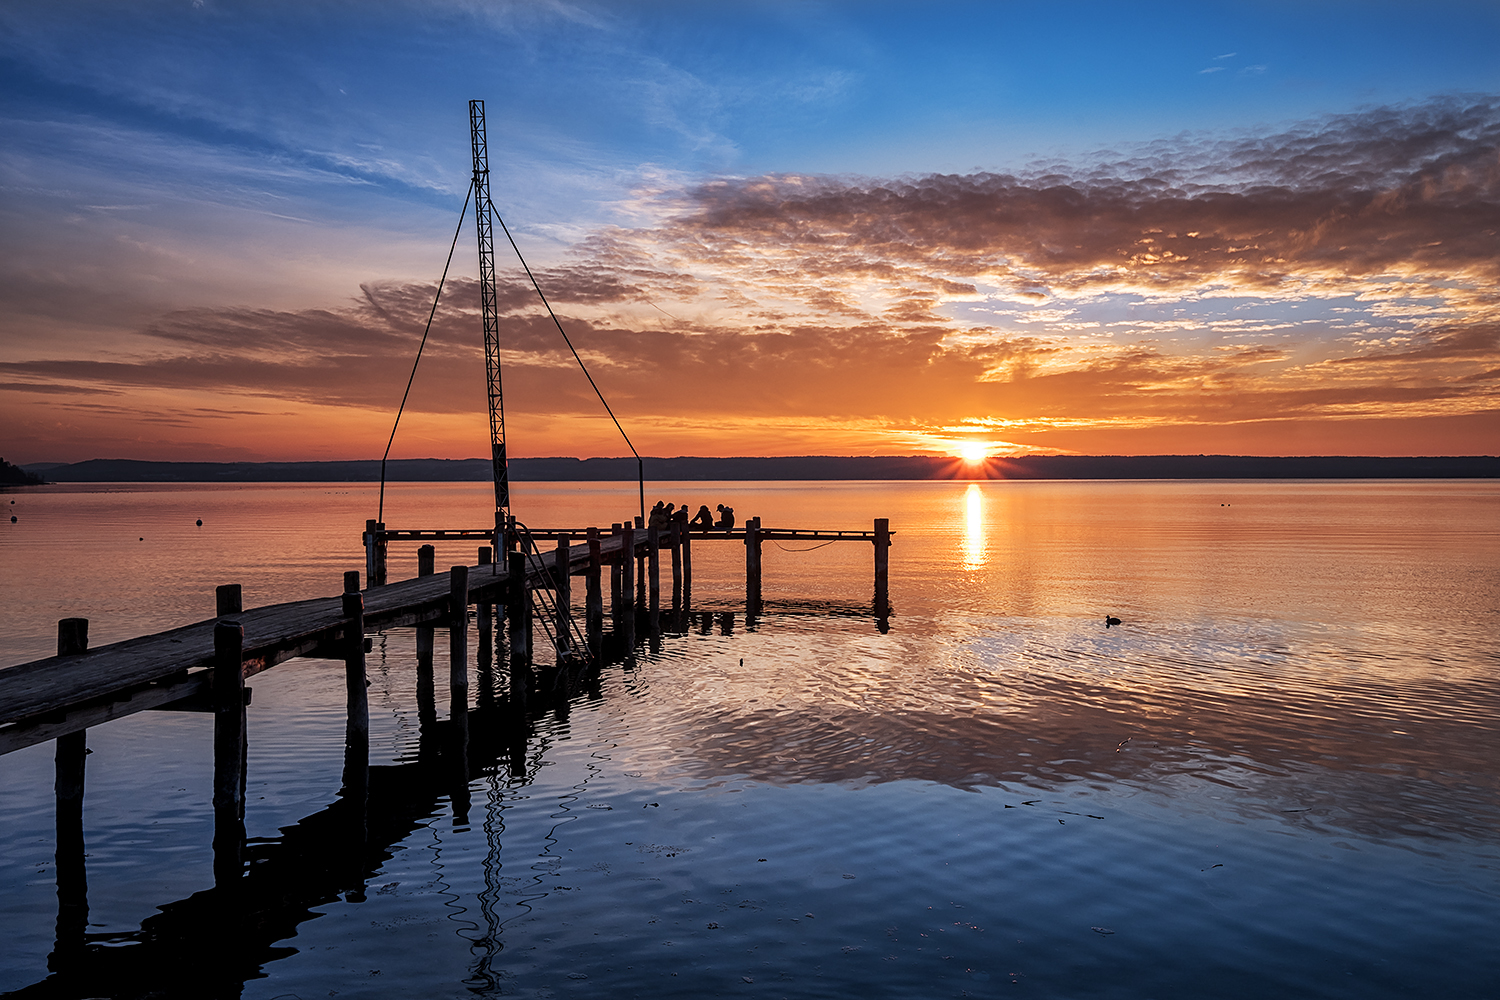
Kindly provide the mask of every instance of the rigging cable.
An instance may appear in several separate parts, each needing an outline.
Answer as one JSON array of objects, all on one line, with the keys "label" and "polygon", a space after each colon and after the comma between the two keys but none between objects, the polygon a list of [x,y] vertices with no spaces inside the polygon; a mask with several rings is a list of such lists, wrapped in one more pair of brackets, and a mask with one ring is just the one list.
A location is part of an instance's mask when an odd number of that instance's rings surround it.
[{"label": "rigging cable", "polygon": [[806,552],[815,550],[831,544],[839,539],[833,539],[810,547],[795,549],[789,549],[782,545],[774,539],[771,539],[772,543],[784,551],[791,552]]},{"label": "rigging cable", "polygon": [[430,330],[443,289],[470,198],[475,188],[471,180],[450,249],[434,299],[426,326],[400,406],[381,463],[381,474],[377,522],[383,523],[383,504],[387,461],[394,439]]},{"label": "rigging cable", "polygon": [[638,466],[639,499],[641,515],[643,522],[645,518],[643,461],[636,450],[575,348],[546,298],[498,211],[494,213],[494,219],[499,222],[526,274],[555,325],[601,402],[636,459]]}]

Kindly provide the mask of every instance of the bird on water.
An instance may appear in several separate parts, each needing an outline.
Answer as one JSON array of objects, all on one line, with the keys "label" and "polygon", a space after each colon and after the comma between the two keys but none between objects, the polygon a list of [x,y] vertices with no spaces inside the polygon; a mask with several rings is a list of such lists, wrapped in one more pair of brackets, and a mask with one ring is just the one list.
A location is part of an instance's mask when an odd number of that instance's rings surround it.
[{"label": "bird on water", "polygon": [[1122,624],[1122,620],[1120,618],[1113,616],[1106,616],[1105,623],[1106,621],[1106,628]]}]

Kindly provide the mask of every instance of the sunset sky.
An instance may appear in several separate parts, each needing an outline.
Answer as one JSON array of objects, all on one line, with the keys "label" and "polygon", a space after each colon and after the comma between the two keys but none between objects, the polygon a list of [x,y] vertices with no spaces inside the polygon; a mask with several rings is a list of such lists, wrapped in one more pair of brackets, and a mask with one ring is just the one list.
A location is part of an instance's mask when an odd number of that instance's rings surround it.
[{"label": "sunset sky", "polygon": [[[469,183],[468,99],[487,101],[493,199],[638,449],[646,455],[951,454],[979,442],[993,453],[1496,454],[1500,422],[1500,3],[1029,3],[583,3],[0,0],[0,455],[16,463],[91,459],[294,460],[380,457]],[[627,453],[500,242],[508,446],[516,457]],[[392,456],[464,458],[488,452],[472,212]]]}]

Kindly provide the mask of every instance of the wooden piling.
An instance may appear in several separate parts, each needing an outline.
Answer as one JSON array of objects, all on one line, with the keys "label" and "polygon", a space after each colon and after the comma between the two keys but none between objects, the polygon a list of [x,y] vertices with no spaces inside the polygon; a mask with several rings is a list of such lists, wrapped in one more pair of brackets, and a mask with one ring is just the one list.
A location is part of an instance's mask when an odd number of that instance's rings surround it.
[{"label": "wooden piling", "polygon": [[647,528],[647,562],[650,627],[653,634],[659,632],[660,592],[660,530],[655,524]]},{"label": "wooden piling", "polygon": [[621,628],[627,647],[633,647],[635,634],[635,617],[634,595],[636,590],[634,577],[636,564],[635,549],[635,526],[626,522],[621,529],[622,540],[621,555],[621,592],[623,600],[622,615],[617,627]]},{"label": "wooden piling", "polygon": [[679,535],[682,558],[682,608],[685,613],[691,604],[692,571],[691,548],[691,533],[687,513],[685,509],[679,512],[679,518],[680,524]]},{"label": "wooden piling", "polygon": [[[611,563],[611,620],[614,628],[619,628],[623,611],[622,580],[624,575],[622,567],[624,559],[622,548]],[[622,524],[617,522],[611,524],[611,534],[616,536],[622,534]]]},{"label": "wooden piling", "polygon": [[[487,598],[477,604],[478,652],[476,665],[478,686],[475,699],[478,706],[493,704],[495,692],[494,665],[494,606]],[[476,550],[479,567],[490,567],[494,549],[487,545]]]},{"label": "wooden piling", "polygon": [[366,578],[369,587],[382,586],[387,583],[387,557],[388,543],[381,533],[385,530],[386,524],[369,518],[364,535],[366,550]]},{"label": "wooden piling", "polygon": [[889,557],[890,540],[889,519],[879,518],[873,520],[874,534],[874,610],[877,618],[887,618],[891,612],[888,593]]},{"label": "wooden piling", "polygon": [[238,615],[243,611],[242,594],[242,587],[238,584],[227,584],[216,587],[216,617]]},{"label": "wooden piling", "polygon": [[369,762],[369,730],[368,689],[364,635],[364,608],[362,595],[356,592],[342,594],[341,611],[345,619],[344,658],[346,678],[346,736],[342,795],[351,808],[350,832],[357,842],[363,843],[367,835],[367,817]]},{"label": "wooden piling", "polygon": [[592,656],[596,664],[602,661],[603,604],[601,589],[602,564],[600,535],[598,527],[589,527],[586,534],[589,556],[588,567],[585,574],[586,588],[585,606],[586,618],[586,633]]},{"label": "wooden piling", "polygon": [[669,525],[668,542],[670,553],[672,580],[672,604],[674,612],[680,607],[682,587],[682,570],[681,545],[682,527],[681,522],[675,511]]},{"label": "wooden piling", "polygon": [[523,665],[529,663],[531,658],[530,641],[530,617],[527,611],[530,603],[526,588],[527,557],[525,553],[512,549],[509,553],[509,581],[507,591],[507,618],[512,659],[513,665]]},{"label": "wooden piling", "polygon": [[214,780],[212,798],[215,819],[214,852],[214,873],[216,883],[222,886],[236,886],[242,875],[244,835],[244,789],[247,742],[243,654],[244,631],[238,622],[220,621],[214,628],[214,659],[212,689],[214,711]]},{"label": "wooden piling", "polygon": [[[55,854],[58,907],[55,950],[48,963],[53,972],[63,971],[69,966],[71,958],[85,948],[88,920],[87,883],[83,821],[83,802],[87,749],[87,729],[57,737],[55,749]],[[80,655],[88,650],[88,618],[70,618],[58,621],[58,656]]]},{"label": "wooden piling", "polygon": [[746,583],[747,603],[753,610],[761,604],[761,558],[760,517],[748,519],[745,526],[746,564]]},{"label": "wooden piling", "polygon": [[343,575],[343,593],[359,593],[361,589],[360,586],[360,575],[358,571],[346,571]]},{"label": "wooden piling", "polygon": [[[646,558],[645,553],[638,553],[635,559],[634,567],[636,587],[632,601],[632,607],[640,611],[644,611],[646,604]],[[636,530],[636,537],[643,539],[646,528],[643,517],[637,515],[634,519],[634,526]]]},{"label": "wooden piling", "polygon": [[450,661],[450,710],[451,740],[449,751],[452,755],[451,796],[456,820],[466,823],[469,805],[468,788],[468,678],[467,642],[468,566],[458,565],[450,568],[449,639]]},{"label": "wooden piling", "polygon": [[553,573],[555,608],[555,633],[557,640],[557,651],[559,658],[563,657],[571,644],[571,582],[569,573],[570,563],[570,538],[565,535],[557,539],[557,543]]},{"label": "wooden piling", "polygon": [[[436,722],[434,661],[435,630],[430,626],[419,626],[416,630],[416,691],[419,726],[425,729]],[[431,544],[425,544],[418,548],[418,576],[423,577],[435,574],[435,549]]]}]

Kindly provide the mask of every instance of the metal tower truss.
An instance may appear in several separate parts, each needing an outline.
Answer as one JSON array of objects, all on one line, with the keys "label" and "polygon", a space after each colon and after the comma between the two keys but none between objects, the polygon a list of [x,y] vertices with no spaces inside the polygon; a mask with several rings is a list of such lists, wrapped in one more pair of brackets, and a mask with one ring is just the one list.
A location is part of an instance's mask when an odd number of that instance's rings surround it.
[{"label": "metal tower truss", "polygon": [[472,99],[469,104],[473,153],[473,182],[484,334],[495,500],[496,512],[509,513],[509,491],[499,350],[497,302],[492,224],[493,214],[490,192],[484,101]]}]

